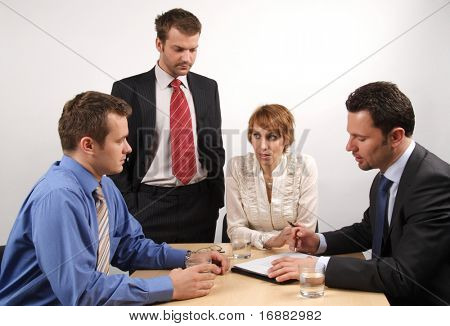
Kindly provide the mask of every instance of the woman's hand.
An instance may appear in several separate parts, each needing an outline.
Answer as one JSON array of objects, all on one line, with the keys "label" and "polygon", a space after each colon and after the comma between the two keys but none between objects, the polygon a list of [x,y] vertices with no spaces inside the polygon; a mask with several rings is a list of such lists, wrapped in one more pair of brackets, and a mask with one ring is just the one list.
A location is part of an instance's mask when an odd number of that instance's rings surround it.
[{"label": "woman's hand", "polygon": [[272,248],[276,248],[284,246],[291,238],[292,240],[292,228],[290,227],[286,227],[276,236],[274,236],[270,238],[265,242],[264,247],[268,249]]}]

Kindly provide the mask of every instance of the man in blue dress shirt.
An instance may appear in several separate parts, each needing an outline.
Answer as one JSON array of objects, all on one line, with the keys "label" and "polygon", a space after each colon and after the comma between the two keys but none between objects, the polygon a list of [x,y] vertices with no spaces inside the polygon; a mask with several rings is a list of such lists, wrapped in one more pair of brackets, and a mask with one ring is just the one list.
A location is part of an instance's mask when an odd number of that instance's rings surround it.
[{"label": "man in blue dress shirt", "polygon": [[[0,281],[0,305],[138,305],[164,301],[186,299],[207,295],[213,285],[216,274],[222,274],[228,270],[229,261],[217,252],[212,253],[214,264],[204,264],[182,270],[190,253],[185,250],[176,250],[165,244],[156,244],[151,240],[144,237],[140,224],[130,215],[120,192],[106,175],[120,173],[127,154],[132,151],[127,141],[128,129],[127,118],[132,111],[127,103],[112,96],[96,92],[85,92],[66,103],[59,121],[59,132],[64,155],[61,161],[54,163],[43,177],[36,184],[22,206],[9,237],[1,266]],[[102,241],[99,235],[96,189],[101,189],[106,205],[107,222],[109,226],[104,243],[108,243],[109,251],[104,249],[111,265],[123,270],[138,269],[173,269],[168,275],[149,279],[130,278],[126,275],[109,275],[109,263],[103,270],[99,268],[99,245]]]}]

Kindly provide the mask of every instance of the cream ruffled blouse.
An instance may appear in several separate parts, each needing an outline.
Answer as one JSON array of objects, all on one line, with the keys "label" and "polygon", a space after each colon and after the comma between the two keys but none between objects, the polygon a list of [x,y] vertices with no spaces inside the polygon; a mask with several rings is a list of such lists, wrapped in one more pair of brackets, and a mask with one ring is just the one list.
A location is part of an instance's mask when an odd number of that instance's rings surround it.
[{"label": "cream ruffled blouse", "polygon": [[270,238],[279,234],[284,227],[289,226],[288,222],[299,223],[314,231],[316,226],[318,214],[318,177],[317,168],[314,160],[311,156],[303,154],[283,154],[281,161],[272,173],[273,182],[271,204],[269,202],[262,169],[254,154],[250,153],[245,156],[239,156],[232,158],[228,165],[226,180],[226,198],[228,233],[231,239],[236,233],[247,233],[251,238],[252,245],[262,250],[265,242]]}]

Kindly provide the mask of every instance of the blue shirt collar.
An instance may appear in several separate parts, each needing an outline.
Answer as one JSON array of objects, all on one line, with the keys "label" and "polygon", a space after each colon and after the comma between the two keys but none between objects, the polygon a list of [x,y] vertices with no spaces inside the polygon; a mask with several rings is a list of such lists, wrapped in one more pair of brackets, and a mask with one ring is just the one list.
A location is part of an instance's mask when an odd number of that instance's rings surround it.
[{"label": "blue shirt collar", "polygon": [[399,183],[405,167],[409,158],[411,155],[415,147],[415,143],[412,139],[411,142],[408,147],[405,151],[400,157],[400,158],[396,161],[385,171],[384,176],[395,183]]},{"label": "blue shirt collar", "polygon": [[87,170],[78,162],[69,156],[63,155],[59,165],[60,166],[71,171],[76,177],[86,194],[92,195],[93,191],[99,186],[99,183],[93,175]]}]

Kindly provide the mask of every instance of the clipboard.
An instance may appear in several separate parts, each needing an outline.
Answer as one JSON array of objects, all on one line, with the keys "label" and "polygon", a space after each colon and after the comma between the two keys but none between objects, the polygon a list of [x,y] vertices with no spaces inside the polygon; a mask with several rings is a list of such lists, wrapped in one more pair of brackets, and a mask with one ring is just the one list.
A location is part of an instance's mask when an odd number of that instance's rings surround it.
[{"label": "clipboard", "polygon": [[268,277],[267,270],[272,266],[271,263],[273,260],[284,257],[303,258],[307,257],[308,255],[300,253],[283,253],[285,254],[280,254],[252,260],[234,265],[231,269],[231,271],[240,274],[256,278],[276,284],[284,285],[285,284],[290,284],[298,280],[289,280],[282,282],[278,282],[274,279]]},{"label": "clipboard", "polygon": [[270,278],[265,274],[261,274],[239,267],[235,266],[231,268],[231,271],[242,275],[249,276],[255,278],[275,284],[281,285],[290,284],[291,284],[298,281],[294,279],[288,280],[281,282],[276,281],[274,278]]}]

